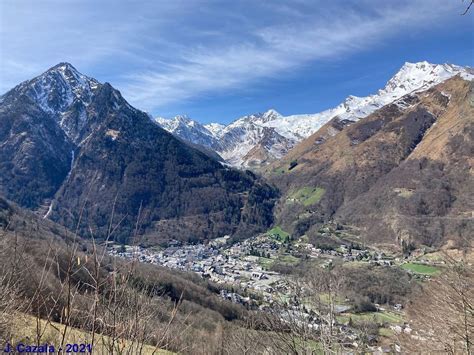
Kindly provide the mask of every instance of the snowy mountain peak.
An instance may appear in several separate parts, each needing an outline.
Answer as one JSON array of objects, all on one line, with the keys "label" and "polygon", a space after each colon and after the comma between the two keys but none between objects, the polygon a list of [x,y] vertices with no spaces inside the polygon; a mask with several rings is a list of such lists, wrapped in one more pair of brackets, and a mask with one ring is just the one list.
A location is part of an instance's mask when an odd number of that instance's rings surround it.
[{"label": "snowy mountain peak", "polygon": [[468,80],[474,80],[474,72],[472,68],[458,66],[450,64],[432,64],[426,61],[414,63],[406,62],[388,82],[383,89],[372,95],[361,97],[350,95],[345,100],[335,107],[315,114],[303,114],[287,116],[283,116],[274,109],[241,117],[226,126],[217,123],[204,126],[184,116],[170,121],[157,122],[171,132],[194,143],[201,144],[214,148],[230,164],[240,166],[247,166],[256,153],[260,156],[264,155],[265,159],[278,158],[282,156],[298,142],[312,134],[333,118],[337,117],[342,120],[355,121],[367,116],[385,105],[396,102],[405,95],[425,90],[458,74]]},{"label": "snowy mountain peak", "polygon": [[253,122],[251,123],[256,123],[260,124],[272,121],[278,119],[282,117],[282,115],[277,112],[277,111],[273,109],[270,109],[265,112],[261,113],[258,113],[242,117],[243,120]]},{"label": "snowy mountain peak", "polygon": [[163,128],[171,132],[173,132],[179,128],[190,127],[196,127],[201,124],[193,120],[186,115],[178,115],[171,119],[170,119],[159,117],[154,118],[154,121],[159,124]]},{"label": "snowy mountain peak", "polygon": [[213,135],[217,137],[220,133],[226,126],[222,124],[218,123],[210,123],[203,126],[210,131]]},{"label": "snowy mountain peak", "polygon": [[23,82],[11,91],[24,94],[37,102],[42,109],[46,112],[59,114],[69,109],[73,103],[79,101],[85,105],[89,104],[94,90],[101,84],[94,79],[86,76],[77,71],[70,63],[59,63],[33,79]]},{"label": "snowy mountain peak", "polygon": [[401,68],[387,83],[384,89],[380,90],[378,94],[391,94],[400,97],[417,90],[424,90],[445,80],[460,73],[463,78],[468,79],[469,76],[472,76],[472,69],[470,68],[458,66],[450,64],[432,64],[426,61],[414,63],[406,62]]},{"label": "snowy mountain peak", "polygon": [[81,73],[71,64],[66,62],[62,62],[54,66],[39,76],[31,80],[32,81],[44,80],[49,79],[58,81],[57,85],[63,83],[68,85],[75,93],[79,94],[83,91],[86,91],[92,89],[96,89],[99,83],[96,79],[89,77]]},{"label": "snowy mountain peak", "polygon": [[[30,80],[23,82],[2,96],[1,100],[5,102],[15,102],[16,97],[27,97],[33,102],[37,109],[44,111],[48,116],[55,119],[67,137],[75,144],[81,144],[85,136],[91,133],[90,119],[96,116],[96,110],[90,108],[92,104],[114,111],[118,111],[125,107],[131,108],[121,95],[107,83],[103,84],[92,78],[82,74],[69,63],[62,62],[52,67],[40,75]],[[97,120],[93,124],[101,124]]]},{"label": "snowy mountain peak", "polygon": [[175,120],[177,120],[181,122],[192,122],[192,118],[191,120],[187,115],[176,115],[175,118]]},{"label": "snowy mountain peak", "polygon": [[353,106],[356,105],[361,102],[364,98],[362,97],[358,97],[353,95],[349,95],[343,102],[342,105],[348,109]]},{"label": "snowy mountain peak", "polygon": [[220,146],[217,138],[214,133],[210,131],[207,127],[192,119],[185,115],[178,115],[171,119],[167,119],[161,117],[157,117],[153,120],[164,129],[182,138],[195,144],[197,144],[217,150]]},{"label": "snowy mountain peak", "polygon": [[67,62],[61,62],[52,67],[45,72],[46,73],[57,72],[62,73],[62,75],[66,78],[70,77],[74,77],[76,78],[82,76],[82,74],[78,72],[76,68],[71,64]]},{"label": "snowy mountain peak", "polygon": [[283,116],[275,110],[273,109],[269,109],[269,110],[265,112],[261,115],[261,119],[258,121],[264,123],[279,119],[280,118]]}]

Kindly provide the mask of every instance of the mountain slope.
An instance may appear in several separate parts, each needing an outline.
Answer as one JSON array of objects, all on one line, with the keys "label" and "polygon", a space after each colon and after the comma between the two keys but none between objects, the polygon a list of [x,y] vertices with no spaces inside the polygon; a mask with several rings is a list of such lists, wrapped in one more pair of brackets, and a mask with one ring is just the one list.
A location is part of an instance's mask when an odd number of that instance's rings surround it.
[{"label": "mountain slope", "polygon": [[51,198],[60,186],[67,175],[70,168],[73,145],[64,132],[58,125],[56,119],[44,111],[31,98],[24,94],[15,95],[11,92],[3,97],[0,104],[0,189],[6,197],[28,208],[37,208],[44,199]]},{"label": "mountain slope", "polygon": [[[310,136],[328,122],[334,119],[341,121],[356,121],[395,101],[408,94],[426,90],[458,74],[468,78],[473,75],[472,69],[449,64],[438,65],[425,62],[405,63],[402,67],[387,83],[383,89],[379,90],[376,94],[365,97],[350,96],[337,106],[319,113],[299,115],[283,116],[274,110],[270,110],[266,112],[242,117],[225,127],[215,124],[208,125],[205,139],[200,138],[202,127],[195,121],[188,122],[185,129],[174,121],[160,121],[163,127],[175,135],[198,144],[202,144],[217,151],[227,162],[234,166],[258,168],[282,157],[300,141]],[[213,141],[206,137],[210,134],[214,137]],[[189,133],[196,130],[195,134]]]},{"label": "mountain slope", "polygon": [[[410,243],[439,246],[451,239],[460,244],[473,229],[472,210],[472,192],[474,188],[472,176],[472,162],[474,118],[472,80],[464,80],[459,75],[428,90],[408,95],[393,103],[383,107],[367,117],[349,125],[341,124],[341,120],[332,120],[311,137],[301,143],[280,162],[276,163],[268,169],[268,176],[285,192],[277,211],[281,224],[296,234],[317,233],[318,225],[331,219],[360,228],[365,239],[373,242]],[[319,189],[319,198],[307,204],[301,202],[298,192],[305,188]]]},{"label": "mountain slope", "polygon": [[[117,323],[124,327],[130,324],[130,295],[140,294],[135,305],[151,306],[143,314],[154,314],[144,319],[148,327],[147,336],[154,328],[159,332],[168,325],[169,318],[160,316],[176,311],[174,318],[179,326],[186,328],[185,336],[176,338],[175,345],[168,346],[175,351],[181,351],[184,343],[197,352],[201,351],[207,342],[211,342],[219,328],[203,332],[203,324],[219,324],[225,320],[238,321],[246,315],[244,307],[223,299],[219,294],[220,288],[192,272],[185,272],[147,263],[136,263],[131,269],[128,260],[103,253],[102,247],[87,240],[75,237],[73,233],[60,226],[0,197],[0,249],[2,285],[2,317],[11,319],[13,323],[2,321],[2,335],[8,334],[9,338],[19,342],[27,336],[37,338],[36,317],[41,317],[41,335],[40,343],[56,341],[60,345],[63,326],[55,322],[67,323],[74,333],[81,329],[81,334],[66,333],[66,341],[84,341],[91,336],[90,322],[95,318],[89,307],[96,302],[98,306],[97,319],[108,318],[108,310],[122,315]],[[102,347],[102,336],[111,336],[112,329],[100,328],[96,334],[97,353],[111,353],[110,348]],[[114,293],[114,279],[123,280],[129,278],[134,282],[121,282],[122,291]],[[44,328],[47,319],[55,330],[50,332]],[[160,350],[150,345],[150,353],[162,354]],[[64,309],[71,309],[70,316],[65,322]],[[183,301],[184,307],[174,308],[175,302]],[[99,281],[101,286],[97,288],[97,294],[92,289]],[[141,352],[134,349],[129,353]],[[69,282],[71,287],[63,287]],[[104,345],[110,341],[106,337]]]},{"label": "mountain slope", "polygon": [[102,84],[79,73],[70,64],[61,63],[34,79],[21,84],[0,98],[0,152],[2,173],[11,174],[1,180],[0,192],[22,205],[33,209],[50,202],[46,216],[70,228],[79,226],[81,233],[104,237],[107,233],[110,223],[120,225],[119,240],[124,241],[131,237],[138,220],[140,234],[146,234],[149,243],[171,239],[191,240],[211,238],[228,234],[243,234],[264,229],[272,222],[272,206],[276,191],[251,174],[232,170],[171,135],[150,120],[148,115],[130,106],[109,83]]},{"label": "mountain slope", "polygon": [[200,145],[214,150],[218,152],[221,148],[219,141],[211,131],[207,128],[199,123],[185,116],[177,116],[173,119],[169,120],[162,118],[155,118],[156,123],[166,130],[185,140],[197,145]]},{"label": "mountain slope", "polygon": [[[378,235],[385,235],[407,245],[411,243],[437,246],[447,244],[460,248],[472,246],[474,231],[474,204],[473,200],[474,182],[473,168],[474,144],[474,83],[453,79],[439,87],[441,91],[449,96],[449,108],[438,116],[436,123],[432,126],[405,161],[379,181],[367,192],[345,206],[338,213],[337,219],[367,228],[367,235],[374,239]],[[368,217],[373,222],[367,223]]]},{"label": "mountain slope", "polygon": [[251,155],[251,150],[260,148],[269,159],[272,160],[281,158],[288,150],[294,146],[295,140],[281,135],[274,128],[264,126],[264,124],[273,120],[277,119],[282,116],[274,110],[270,110],[266,112],[242,117],[219,131],[218,136],[221,143],[222,147],[219,153],[229,164],[236,166],[250,166],[254,160],[260,162],[260,157]]}]

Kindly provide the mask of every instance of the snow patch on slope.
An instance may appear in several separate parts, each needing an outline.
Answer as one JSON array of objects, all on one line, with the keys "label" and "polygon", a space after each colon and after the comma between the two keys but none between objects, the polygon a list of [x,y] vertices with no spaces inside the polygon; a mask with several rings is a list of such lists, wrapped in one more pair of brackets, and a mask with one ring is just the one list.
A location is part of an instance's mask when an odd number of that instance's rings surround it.
[{"label": "snow patch on slope", "polygon": [[429,63],[425,61],[417,63],[405,63],[402,67],[387,83],[383,89],[379,90],[376,94],[365,97],[349,96],[340,104],[334,108],[329,109],[316,114],[296,115],[288,116],[263,124],[268,127],[273,127],[282,135],[300,140],[309,137],[331,119],[337,116],[341,119],[356,121],[369,115],[384,106],[397,100],[406,95],[426,90],[454,76],[460,74],[465,80],[473,80],[474,73],[471,69],[449,64],[438,65]]},{"label": "snow patch on slope", "polygon": [[194,144],[198,144],[216,151],[220,150],[220,143],[216,135],[203,125],[196,121],[195,121],[184,115],[180,115],[170,119],[159,117],[153,119],[155,123],[156,123],[164,129],[174,134],[179,137],[188,141]]},{"label": "snow patch on slope", "polygon": [[99,84],[95,79],[88,77],[78,72],[73,66],[68,63],[61,63],[41,75],[33,79],[20,84],[18,90],[24,90],[27,96],[36,101],[45,112],[52,113],[62,112],[70,107],[75,100],[80,101],[86,105],[90,103],[93,91],[96,90]]}]

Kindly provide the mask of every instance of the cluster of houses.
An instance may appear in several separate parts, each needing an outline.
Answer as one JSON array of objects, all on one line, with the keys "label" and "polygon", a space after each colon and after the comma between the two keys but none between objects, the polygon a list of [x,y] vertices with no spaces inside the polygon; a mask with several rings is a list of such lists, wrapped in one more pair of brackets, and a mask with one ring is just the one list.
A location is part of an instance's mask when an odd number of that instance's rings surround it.
[{"label": "cluster of houses", "polygon": [[[286,279],[280,274],[262,267],[261,261],[262,257],[269,261],[277,260],[283,245],[267,235],[260,235],[233,244],[229,244],[229,236],[215,239],[205,244],[183,245],[178,242],[170,242],[167,248],[157,250],[142,248],[138,246],[120,246],[113,244],[108,245],[108,250],[110,254],[126,258],[135,258],[139,261],[163,266],[168,268],[194,272],[218,284],[226,284],[236,286],[243,291],[250,290],[255,291],[269,303],[276,293],[284,294],[288,291]],[[304,254],[312,258],[322,258],[327,260],[321,266],[330,267],[334,258],[347,262],[364,260],[379,265],[392,265],[392,260],[382,253],[341,245],[337,248],[328,250],[316,248],[311,244],[298,242],[291,246],[285,245],[288,252],[300,255]],[[245,303],[241,297],[223,295],[224,298],[229,298],[239,303]]]},{"label": "cluster of houses", "polygon": [[301,243],[297,245],[311,258],[316,258],[339,259],[345,262],[364,261],[369,262],[367,263],[383,266],[392,266],[394,261],[392,257],[386,255],[382,252],[370,251],[366,249],[362,249],[352,248],[342,243],[337,249],[320,249],[309,243]]},{"label": "cluster of houses", "polygon": [[[118,246],[112,244],[108,246],[109,254],[127,258],[135,258],[139,261],[159,265],[170,268],[194,272],[216,283],[222,283],[238,286],[241,290],[251,289],[270,299],[275,290],[272,285],[276,284],[280,289],[284,281],[282,275],[276,272],[264,270],[258,261],[259,257],[252,254],[257,250],[265,250],[265,257],[275,256],[278,246],[262,237],[257,237],[236,243],[231,246],[226,245],[228,237],[222,237],[207,244],[181,245],[174,244],[164,249],[155,251],[137,246]],[[233,295],[223,294],[223,298],[228,298],[239,303],[245,303],[244,298]]]},{"label": "cluster of houses", "polygon": [[[293,321],[301,321],[315,330],[327,326],[314,311],[305,307],[292,297],[287,297],[293,294],[288,279],[279,273],[267,270],[262,267],[262,259],[277,261],[284,247],[287,254],[304,255],[313,258],[322,258],[327,261],[321,265],[328,267],[337,259],[345,262],[362,261],[383,266],[392,266],[397,260],[378,252],[342,245],[334,249],[325,249],[315,248],[312,244],[299,242],[285,245],[266,235],[261,235],[232,244],[228,243],[229,237],[215,239],[205,244],[183,245],[179,243],[170,243],[168,247],[163,249],[148,249],[135,246],[121,246],[114,244],[108,245],[108,252],[113,255],[163,266],[168,268],[194,272],[214,282],[223,286],[220,292],[221,297],[235,303],[241,304],[251,308],[257,307],[264,311],[275,311],[277,302],[282,302],[280,298],[284,296],[286,306],[278,311],[282,320]],[[334,320],[334,326],[341,338],[342,343],[348,347],[357,348],[360,338],[359,332],[347,325],[340,324]],[[392,330],[396,333],[408,333],[412,330],[407,326],[393,325]],[[341,305],[336,305],[334,313],[343,313],[349,310],[351,306]],[[374,338],[368,341],[375,352],[382,353],[386,350],[378,347]],[[401,311],[402,305],[395,305],[394,310]],[[230,292],[228,285],[234,286]],[[379,311],[384,309],[377,304]]]}]

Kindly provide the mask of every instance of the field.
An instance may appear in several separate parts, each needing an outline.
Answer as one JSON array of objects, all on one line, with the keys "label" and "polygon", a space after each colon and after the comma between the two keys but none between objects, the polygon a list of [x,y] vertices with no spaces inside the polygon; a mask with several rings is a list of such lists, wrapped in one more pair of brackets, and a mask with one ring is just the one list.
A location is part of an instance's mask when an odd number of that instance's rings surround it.
[{"label": "field", "polygon": [[280,226],[275,226],[275,227],[269,230],[268,230],[266,234],[274,238],[278,241],[283,242],[290,234],[282,229]]},{"label": "field", "polygon": [[258,262],[261,267],[265,270],[269,270],[271,269],[273,265],[278,264],[291,265],[295,265],[299,263],[300,259],[297,258],[291,255],[285,254],[277,257],[278,258],[273,258],[259,257]]},{"label": "field", "polygon": [[[32,316],[21,313],[15,317],[13,328],[13,334],[12,345],[22,342],[25,344],[36,344],[37,324],[36,318]],[[62,334],[65,328],[65,325],[53,322],[49,323],[43,320],[39,320],[39,328],[42,334],[40,344],[48,343],[48,345],[54,345],[56,348],[60,346]],[[66,334],[65,343],[74,344],[91,344],[91,334],[76,328],[68,328]],[[96,333],[96,337],[93,352],[95,354],[110,354],[109,350],[111,342],[111,338]],[[140,345],[134,342],[119,340],[115,346],[115,352],[124,354],[129,353],[137,353],[140,349]],[[141,350],[141,354],[170,355],[174,353],[168,351],[157,349],[153,346],[145,344]]]},{"label": "field", "polygon": [[374,321],[379,324],[389,323],[394,324],[403,322],[403,318],[399,315],[393,312],[385,311],[380,312],[376,312],[356,313],[347,313],[337,316],[338,321],[342,323],[347,323],[350,317],[354,321]]},{"label": "field", "polygon": [[[333,295],[333,299],[336,304],[339,305],[347,305],[347,303],[343,297],[338,295]],[[330,302],[329,294],[325,293],[321,293],[319,296],[319,299],[324,303],[329,304]]]},{"label": "field", "polygon": [[276,168],[278,169],[274,169],[273,172],[272,170],[273,174],[277,175],[281,175],[286,173],[287,170],[283,168]]},{"label": "field", "polygon": [[408,271],[410,271],[414,273],[426,275],[436,275],[440,273],[440,270],[436,267],[428,265],[421,264],[415,263],[406,263],[401,265],[402,268]]},{"label": "field", "polygon": [[272,265],[273,265],[274,261],[273,259],[264,257],[260,257],[258,261],[261,267],[265,270],[269,270]]},{"label": "field", "polygon": [[304,187],[296,191],[291,194],[288,199],[290,202],[293,201],[303,204],[305,206],[309,206],[315,204],[319,202],[323,196],[325,192],[325,188],[315,187]]},{"label": "field", "polygon": [[299,263],[299,259],[291,255],[282,255],[278,257],[278,262],[281,263],[289,265],[294,265]]},{"label": "field", "polygon": [[379,335],[383,337],[390,338],[394,335],[394,333],[391,329],[387,328],[380,328],[379,331]]}]

